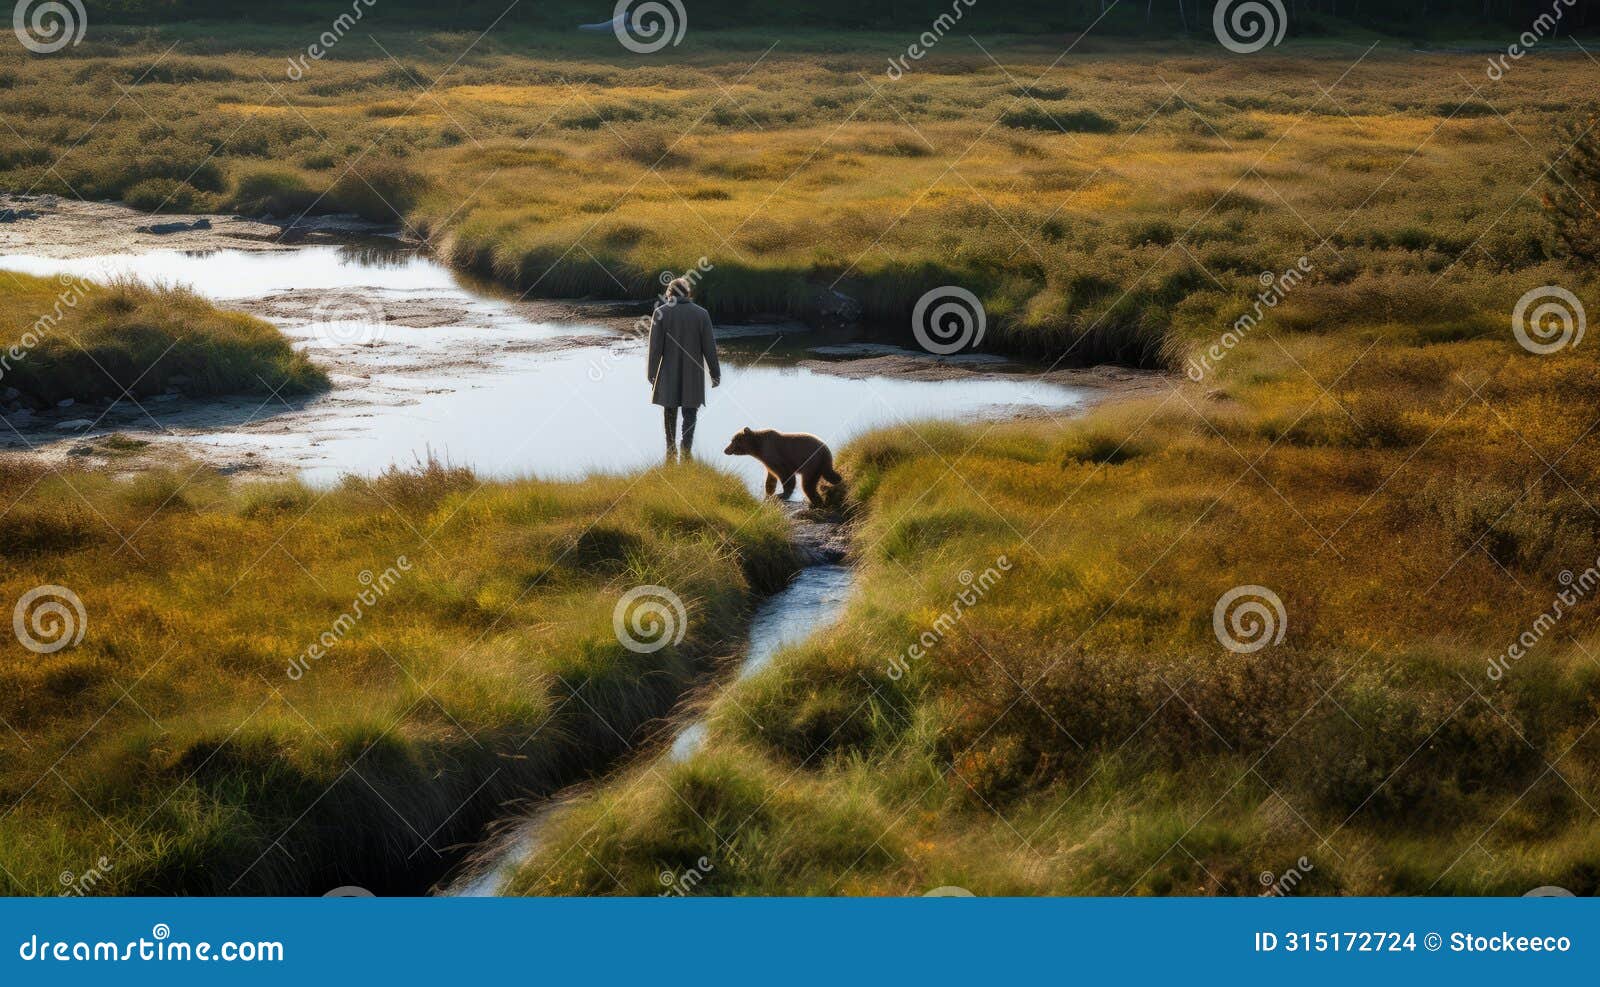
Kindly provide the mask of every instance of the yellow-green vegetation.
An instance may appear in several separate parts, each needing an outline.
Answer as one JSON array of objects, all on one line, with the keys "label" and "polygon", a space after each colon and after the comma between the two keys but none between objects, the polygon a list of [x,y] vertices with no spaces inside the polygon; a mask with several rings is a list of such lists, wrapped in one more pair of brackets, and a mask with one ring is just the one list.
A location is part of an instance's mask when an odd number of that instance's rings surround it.
[{"label": "yellow-green vegetation", "polygon": [[[713,709],[706,749],[683,765],[627,775],[566,816],[514,882],[520,893],[656,893],[659,873],[713,861],[698,893],[913,893],[953,884],[981,893],[1264,893],[1291,869],[1290,893],[1516,893],[1552,883],[1586,895],[1600,890],[1600,661],[1596,661],[1600,366],[1586,343],[1538,356],[1514,341],[1511,315],[1525,291],[1563,285],[1595,312],[1593,272],[1557,258],[1540,174],[1594,69],[1554,58],[1467,99],[1468,60],[1297,52],[1292,58],[1072,57],[1046,76],[1055,100],[1088,102],[1120,123],[1117,134],[1071,136],[996,126],[884,239],[880,271],[935,242],[953,259],[1016,251],[988,284],[990,309],[1049,339],[1047,313],[1076,305],[1070,278],[1103,278],[1111,299],[1165,292],[1164,352],[1194,374],[1157,399],[1098,412],[1081,423],[911,427],[858,441],[841,459],[861,507],[862,588],[841,624],[733,688]],[[1244,654],[1226,649],[1213,628],[1214,607],[1232,589],[1259,585],[1282,599],[1284,640]],[[978,64],[957,80],[928,71],[885,94],[983,101],[998,72]],[[1309,270],[1254,311],[1260,273],[1292,269]],[[907,116],[921,131],[958,133],[965,123]],[[957,601],[990,569],[1000,574],[971,605]],[[1017,306],[994,283],[1037,292]],[[806,193],[835,208],[832,186]]]},{"label": "yellow-green vegetation", "polygon": [[219,309],[189,290],[124,280],[102,285],[78,277],[43,278],[0,270],[0,384],[17,389],[20,401],[49,406],[63,399],[100,402],[159,394],[170,388],[194,396],[256,392],[294,395],[326,388],[328,379],[271,324],[243,313]]},{"label": "yellow-green vegetation", "polygon": [[[1541,53],[1487,87],[1478,55],[1417,55],[1389,43],[1367,54],[1346,43],[1286,46],[1248,59],[1181,41],[1137,48],[1087,38],[1061,59],[1059,46],[1020,38],[950,39],[896,81],[886,77],[883,52],[904,49],[903,36],[784,33],[777,48],[767,36],[697,31],[667,55],[639,58],[604,36],[386,30],[373,21],[377,44],[352,36],[291,79],[283,55],[305,41],[293,30],[185,27],[131,33],[109,27],[48,60],[13,52],[6,116],[17,133],[0,134],[0,185],[127,200],[144,209],[231,209],[288,216],[309,208],[401,217],[453,261],[538,295],[651,295],[660,269],[684,270],[704,254],[714,265],[702,293],[719,314],[810,310],[817,285],[834,285],[860,299],[869,317],[903,320],[920,294],[943,283],[966,286],[986,301],[991,348],[1149,365],[1173,360],[1190,332],[1216,330],[1219,308],[1255,293],[1257,277],[1310,253],[1328,290],[1404,316],[1412,303],[1452,313],[1498,275],[1546,262],[1555,243],[1532,186],[1563,122],[1585,109],[1600,71],[1580,54]],[[1427,319],[1415,331],[1445,331]]]},{"label": "yellow-green vegetation", "polygon": [[[713,706],[707,747],[684,765],[626,774],[565,817],[514,882],[522,893],[659,893],[659,873],[712,861],[698,892],[908,893],[953,883],[981,893],[1261,893],[1260,874],[1297,871],[1294,893],[1516,893],[1552,883],[1586,895],[1600,890],[1600,668],[1592,575],[1600,548],[1598,372],[1592,341],[1540,357],[1512,341],[1511,311],[1530,288],[1565,285],[1596,311],[1591,273],[1564,260],[1540,202],[1563,127],[1587,113],[1600,71],[1584,57],[1542,53],[1483,86],[1481,58],[1292,44],[1257,56],[1079,43],[1072,51],[996,38],[985,53],[954,37],[897,81],[884,78],[882,55],[905,37],[707,36],[652,60],[618,52],[611,38],[385,32],[387,55],[350,38],[291,82],[279,54],[295,37],[230,27],[224,40],[196,28],[95,40],[12,73],[0,179],[9,187],[126,198],[145,208],[342,209],[401,217],[454,262],[537,294],[653,294],[655,271],[712,260],[702,293],[720,313],[808,310],[815,285],[838,285],[878,318],[902,319],[927,288],[957,283],[984,298],[993,348],[1195,370],[1163,396],[1073,422],[911,427],[858,441],[841,459],[858,505],[862,587],[841,624],[737,685]],[[252,709],[229,707],[207,731],[176,677],[158,716],[177,739],[136,718],[108,756],[57,779],[58,825],[102,835],[65,783],[104,814],[165,782],[182,783],[158,861],[271,845],[253,818],[336,774],[380,734],[366,676],[389,670],[387,654],[326,660],[285,695],[334,742],[334,758],[272,697],[267,741],[216,740]],[[81,549],[129,567],[130,601],[158,591],[192,600],[191,579],[268,554],[250,602],[181,615],[216,622],[206,675],[240,666],[266,676],[321,628],[265,595],[287,585],[318,598],[325,623],[358,567],[390,557],[415,534],[353,483],[300,523],[258,521],[252,493],[217,493],[221,506],[167,508],[149,569],[113,544]],[[520,508],[564,532],[626,480],[508,487],[494,539],[463,527],[437,582],[406,580],[389,618],[364,630],[403,661],[449,663],[440,641],[481,632],[477,587],[514,589],[550,547],[522,526]],[[527,690],[486,651],[470,678],[446,678],[466,700],[388,761],[430,778],[442,750],[468,768],[438,775],[460,797],[489,772],[448,720],[482,731],[511,718],[524,736],[562,694]],[[589,627],[593,674],[637,678],[641,661],[607,646],[610,590],[650,574],[574,576],[550,635]],[[1252,585],[1282,598],[1285,639],[1245,654],[1223,648],[1212,608],[1231,589]],[[76,478],[102,511],[167,496],[160,482]],[[359,811],[389,847],[400,824],[349,781],[317,832]],[[659,491],[635,507],[670,558],[687,505]],[[744,600],[735,561],[702,536],[687,570],[728,574],[724,599]],[[15,850],[3,859],[39,885],[64,855]],[[149,872],[146,887],[209,886],[182,863]],[[322,547],[316,585],[270,547],[280,537],[301,561]],[[420,688],[393,672],[383,709],[403,710]],[[146,686],[109,676],[88,682],[110,701]],[[42,708],[36,724],[70,744],[71,718]],[[749,508],[731,481],[700,476],[737,514]],[[1263,273],[1298,276],[1256,312]],[[135,608],[118,622],[132,642],[158,618]],[[1496,678],[1487,668],[1526,634],[1536,640]],[[1550,619],[1566,571],[1584,592]],[[993,568],[980,599],[950,617],[961,594]],[[529,717],[472,716],[478,705],[529,707]],[[89,718],[72,676],[53,694]],[[425,533],[455,493],[409,518]],[[728,516],[714,532],[740,544],[753,533]],[[81,559],[43,534],[38,559]],[[776,515],[764,515],[761,546],[781,542]],[[230,753],[213,779],[205,739]],[[126,605],[107,591],[89,611]],[[136,813],[111,817],[137,838]]]},{"label": "yellow-green vegetation", "polygon": [[[44,585],[25,610],[34,651],[8,632],[0,651],[0,893],[321,893],[343,884],[413,894],[442,866],[437,851],[473,838],[506,799],[552,790],[604,765],[668,708],[712,658],[733,649],[751,595],[782,583],[793,563],[781,514],[756,505],[737,480],[694,465],[576,483],[489,482],[439,464],[316,490],[296,483],[233,484],[206,470],[155,471],[122,481],[89,471],[52,471],[14,459],[0,462],[5,538],[0,540],[0,596],[11,602]],[[611,615],[620,594],[636,585],[670,583],[687,604],[687,634],[679,645],[641,654],[619,645]]]}]

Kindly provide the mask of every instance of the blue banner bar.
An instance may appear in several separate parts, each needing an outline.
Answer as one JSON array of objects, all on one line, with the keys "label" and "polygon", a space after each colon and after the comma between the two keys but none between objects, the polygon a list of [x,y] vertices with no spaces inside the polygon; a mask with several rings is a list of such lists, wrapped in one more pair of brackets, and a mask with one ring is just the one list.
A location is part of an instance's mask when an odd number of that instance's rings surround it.
[{"label": "blue banner bar", "polygon": [[16,899],[0,901],[0,983],[338,983],[347,977],[375,984],[490,976],[536,982],[573,977],[589,983],[886,984],[1077,982],[1090,978],[1246,983],[1273,976],[1293,984],[1413,981],[1420,977],[1448,977],[1455,984],[1537,976],[1541,983],[1594,982],[1600,910],[1594,899],[949,899]]}]

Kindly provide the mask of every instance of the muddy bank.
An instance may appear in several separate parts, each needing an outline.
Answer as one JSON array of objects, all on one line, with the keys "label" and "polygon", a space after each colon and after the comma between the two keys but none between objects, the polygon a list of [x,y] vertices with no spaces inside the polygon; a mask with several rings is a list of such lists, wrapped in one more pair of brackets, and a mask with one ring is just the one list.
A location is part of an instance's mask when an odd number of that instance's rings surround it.
[{"label": "muddy bank", "polygon": [[[376,257],[385,251],[420,250],[425,246],[392,225],[375,223],[353,215],[325,215],[283,219],[220,214],[150,215],[117,202],[86,202],[54,196],[0,193],[0,254],[70,260],[159,251],[203,252],[212,251],[289,252],[316,245],[371,251]],[[520,301],[526,316],[539,321],[576,322],[625,331],[648,309],[643,303],[606,301],[533,299]],[[372,304],[360,291],[322,291],[316,296],[261,297],[236,306],[273,319],[308,320],[319,305],[332,312],[357,311]],[[421,328],[461,325],[468,315],[465,308],[433,305],[423,300],[413,309],[385,307],[385,316],[395,324]],[[472,282],[487,292],[513,296],[493,284]]]},{"label": "muddy bank", "polygon": [[231,215],[151,215],[115,202],[88,202],[49,195],[0,194],[0,253],[40,252],[63,258],[84,257],[158,249],[209,250],[287,250],[303,244],[348,242],[352,237],[399,237],[396,228],[350,216],[331,215],[280,221]]},{"label": "muddy bank", "polygon": [[1086,368],[1064,367],[1044,371],[1002,356],[986,354],[970,354],[939,357],[915,353],[902,348],[884,344],[860,344],[855,346],[821,346],[811,348],[811,352],[822,359],[806,359],[799,362],[800,366],[853,379],[882,378],[923,381],[959,381],[1000,373],[1024,375],[1032,379],[1068,387],[1091,387],[1129,396],[1160,392],[1170,385],[1171,375],[1159,372],[1110,366]]}]

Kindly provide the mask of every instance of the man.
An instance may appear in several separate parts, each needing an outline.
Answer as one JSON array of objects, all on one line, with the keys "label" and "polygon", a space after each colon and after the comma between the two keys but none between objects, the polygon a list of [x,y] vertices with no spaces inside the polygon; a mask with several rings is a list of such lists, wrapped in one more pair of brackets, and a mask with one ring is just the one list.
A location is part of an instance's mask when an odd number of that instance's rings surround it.
[{"label": "man", "polygon": [[682,410],[681,458],[690,459],[698,409],[705,403],[704,379],[708,370],[713,387],[720,386],[720,370],[710,316],[706,310],[693,302],[693,285],[685,278],[676,278],[669,285],[665,296],[653,312],[647,359],[647,377],[653,385],[653,403],[663,407],[666,438],[666,457],[669,462],[676,458],[680,444],[677,439],[678,412]]}]

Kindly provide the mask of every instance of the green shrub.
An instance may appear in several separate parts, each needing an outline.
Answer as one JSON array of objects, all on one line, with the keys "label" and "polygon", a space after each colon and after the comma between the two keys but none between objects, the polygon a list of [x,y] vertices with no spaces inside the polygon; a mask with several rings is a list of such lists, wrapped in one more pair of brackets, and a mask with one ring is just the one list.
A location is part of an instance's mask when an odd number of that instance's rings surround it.
[{"label": "green shrub", "polygon": [[188,183],[167,178],[149,178],[129,188],[123,197],[128,206],[148,212],[189,213],[203,211],[208,200]]},{"label": "green shrub", "polygon": [[283,217],[299,214],[319,205],[319,194],[307,186],[303,178],[297,172],[275,167],[261,167],[246,171],[239,176],[227,201],[227,209],[249,215],[267,215]]},{"label": "green shrub", "polygon": [[1002,113],[1000,121],[1003,125],[1018,129],[1065,133],[1089,133],[1102,134],[1115,132],[1118,128],[1117,122],[1089,108],[1051,107],[1032,104]]}]

